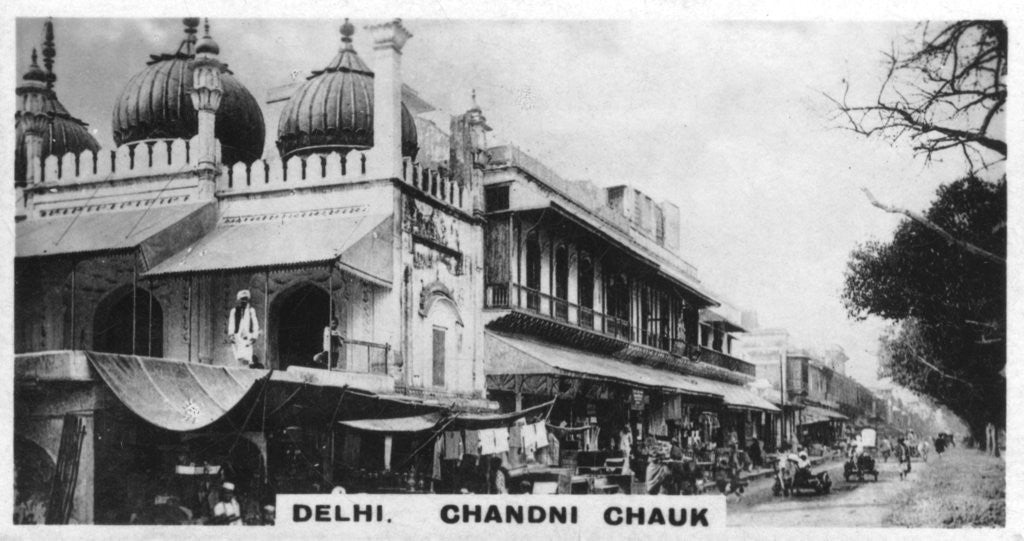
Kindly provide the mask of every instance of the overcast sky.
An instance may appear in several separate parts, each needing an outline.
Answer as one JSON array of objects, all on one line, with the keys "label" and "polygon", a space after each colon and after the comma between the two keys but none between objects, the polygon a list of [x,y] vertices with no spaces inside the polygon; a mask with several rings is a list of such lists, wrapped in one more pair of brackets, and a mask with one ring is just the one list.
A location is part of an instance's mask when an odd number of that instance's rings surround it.
[{"label": "overcast sky", "polygon": [[[906,148],[865,140],[835,127],[823,92],[839,93],[844,79],[852,83],[852,98],[870,99],[885,74],[882,53],[914,32],[914,23],[773,23],[682,21],[464,21],[407,19],[404,24],[414,35],[403,51],[403,77],[424,99],[449,112],[465,111],[473,87],[498,142],[512,141],[568,179],[589,179],[601,186],[630,183],[658,200],[669,199],[682,209],[682,257],[698,267],[701,280],[737,307],[757,311],[762,327],[784,327],[804,348],[840,344],[851,358],[847,372],[868,384],[875,382],[877,338],[884,324],[876,320],[858,323],[848,319],[839,299],[848,255],[861,241],[888,239],[899,220],[870,206],[858,188],[867,186],[881,201],[924,210],[939,184],[957,179],[965,167],[955,155],[944,163],[925,164]],[[117,96],[130,77],[144,67],[149,54],[174,52],[183,36],[181,20],[57,19],[57,93],[70,112],[86,121],[103,147],[112,149],[111,112]],[[343,14],[335,18],[318,20],[211,20],[211,32],[235,75],[263,104],[268,90],[326,66],[337,50]],[[17,75],[24,73],[31,48],[41,42],[42,19],[20,19],[17,24]],[[372,52],[364,25],[380,21],[356,20],[355,48],[372,69]],[[267,130],[276,130],[278,118],[266,118]]]}]

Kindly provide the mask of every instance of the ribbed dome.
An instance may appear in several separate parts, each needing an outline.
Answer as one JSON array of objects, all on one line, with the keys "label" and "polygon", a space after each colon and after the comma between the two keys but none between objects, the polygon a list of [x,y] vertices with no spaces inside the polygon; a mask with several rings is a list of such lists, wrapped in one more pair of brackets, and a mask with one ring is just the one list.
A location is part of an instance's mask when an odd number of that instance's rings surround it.
[{"label": "ribbed dome", "polygon": [[[167,138],[192,138],[198,132],[198,117],[190,98],[193,80],[194,40],[195,28],[189,27],[185,30],[188,35],[175,54],[151,55],[151,60],[144,70],[132,77],[118,98],[113,111],[113,133],[115,142],[119,145],[148,139]],[[263,153],[265,130],[264,120],[258,102],[225,66],[221,75],[223,91],[220,106],[216,114],[215,133],[222,145],[222,161],[227,164],[259,159]]]},{"label": "ribbed dome", "polygon": [[[282,157],[287,158],[293,155],[305,155],[315,152],[361,150],[373,147],[374,74],[359,57],[351,45],[352,26],[347,20],[342,29],[342,48],[329,65],[322,70],[314,72],[292,95],[282,112],[279,123],[277,144]],[[406,106],[402,104],[401,117],[402,155],[413,158],[418,151],[417,134],[414,121]]]},{"label": "ribbed dome", "polygon": [[27,114],[48,115],[50,119],[47,132],[43,137],[41,158],[45,159],[49,155],[62,156],[69,152],[77,154],[86,150],[99,151],[100,145],[89,132],[86,123],[70,115],[46,81],[53,76],[42,71],[36,63],[34,50],[32,65],[24,76],[25,82],[15,90],[17,98],[15,118],[16,122],[15,185],[23,185],[27,175],[27,162],[25,154],[25,124],[22,117]]}]

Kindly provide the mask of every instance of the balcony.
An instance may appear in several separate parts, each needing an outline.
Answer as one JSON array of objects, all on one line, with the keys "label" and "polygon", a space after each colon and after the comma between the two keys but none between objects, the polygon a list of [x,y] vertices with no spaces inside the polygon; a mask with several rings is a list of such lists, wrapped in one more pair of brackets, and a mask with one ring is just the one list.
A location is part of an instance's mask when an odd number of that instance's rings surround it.
[{"label": "balcony", "polygon": [[597,332],[618,340],[631,341],[632,328],[627,320],[609,315],[527,287],[513,282],[485,284],[485,308],[498,309],[522,309],[579,328]]},{"label": "balcony", "polygon": [[755,366],[752,364],[722,352],[700,346],[700,361],[712,365],[717,366],[735,372],[751,376],[755,376]]},{"label": "balcony", "polygon": [[390,345],[357,340],[346,340],[341,349],[339,358],[332,358],[327,366],[327,370],[334,371],[389,375],[390,366]]}]

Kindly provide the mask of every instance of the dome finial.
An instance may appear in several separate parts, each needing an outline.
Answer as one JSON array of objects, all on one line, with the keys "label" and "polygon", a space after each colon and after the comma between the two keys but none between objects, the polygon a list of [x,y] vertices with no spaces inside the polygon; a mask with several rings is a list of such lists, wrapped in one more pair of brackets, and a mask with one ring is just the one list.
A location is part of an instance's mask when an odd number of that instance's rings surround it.
[{"label": "dome finial", "polygon": [[39,67],[38,62],[37,51],[34,47],[32,50],[31,57],[32,62],[28,70],[22,78],[27,81],[46,82],[48,81],[47,73]]},{"label": "dome finial", "polygon": [[196,38],[197,28],[200,23],[200,19],[196,17],[189,17],[181,19],[186,29],[184,31],[186,36],[179,47],[178,52],[179,54],[183,53],[187,56],[194,56],[194,46],[196,42]]},{"label": "dome finial", "polygon": [[355,30],[355,28],[346,17],[344,22],[340,29],[342,36],[342,42],[347,43],[351,43]]},{"label": "dome finial", "polygon": [[195,50],[197,54],[219,55],[219,46],[215,40],[209,35],[209,21],[206,17],[204,28],[205,34],[198,44]]},{"label": "dome finial", "polygon": [[44,24],[44,32],[43,55],[47,78],[46,84],[48,89],[52,89],[57,76],[53,72],[54,59],[56,55],[54,36],[54,32],[52,18],[49,18]]}]

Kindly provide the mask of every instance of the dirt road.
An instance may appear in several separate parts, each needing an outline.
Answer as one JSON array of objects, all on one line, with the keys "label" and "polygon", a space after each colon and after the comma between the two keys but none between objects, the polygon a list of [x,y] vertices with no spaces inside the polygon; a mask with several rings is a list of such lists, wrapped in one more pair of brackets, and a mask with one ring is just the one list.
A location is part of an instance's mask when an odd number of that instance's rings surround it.
[{"label": "dirt road", "polygon": [[[878,482],[869,481],[859,482],[855,479],[848,483],[843,478],[843,462],[834,462],[825,467],[833,481],[832,494],[818,495],[811,493],[787,497],[775,497],[771,495],[771,480],[760,480],[748,487],[747,493],[741,500],[732,495],[727,499],[728,527],[881,527],[883,519],[890,510],[890,504],[897,494],[917,482],[920,472],[927,468],[928,464],[916,459],[912,465],[913,471],[907,480],[900,480],[896,463],[892,458],[886,464],[879,459],[878,466],[880,473]],[[813,470],[821,471],[821,466]]]}]

